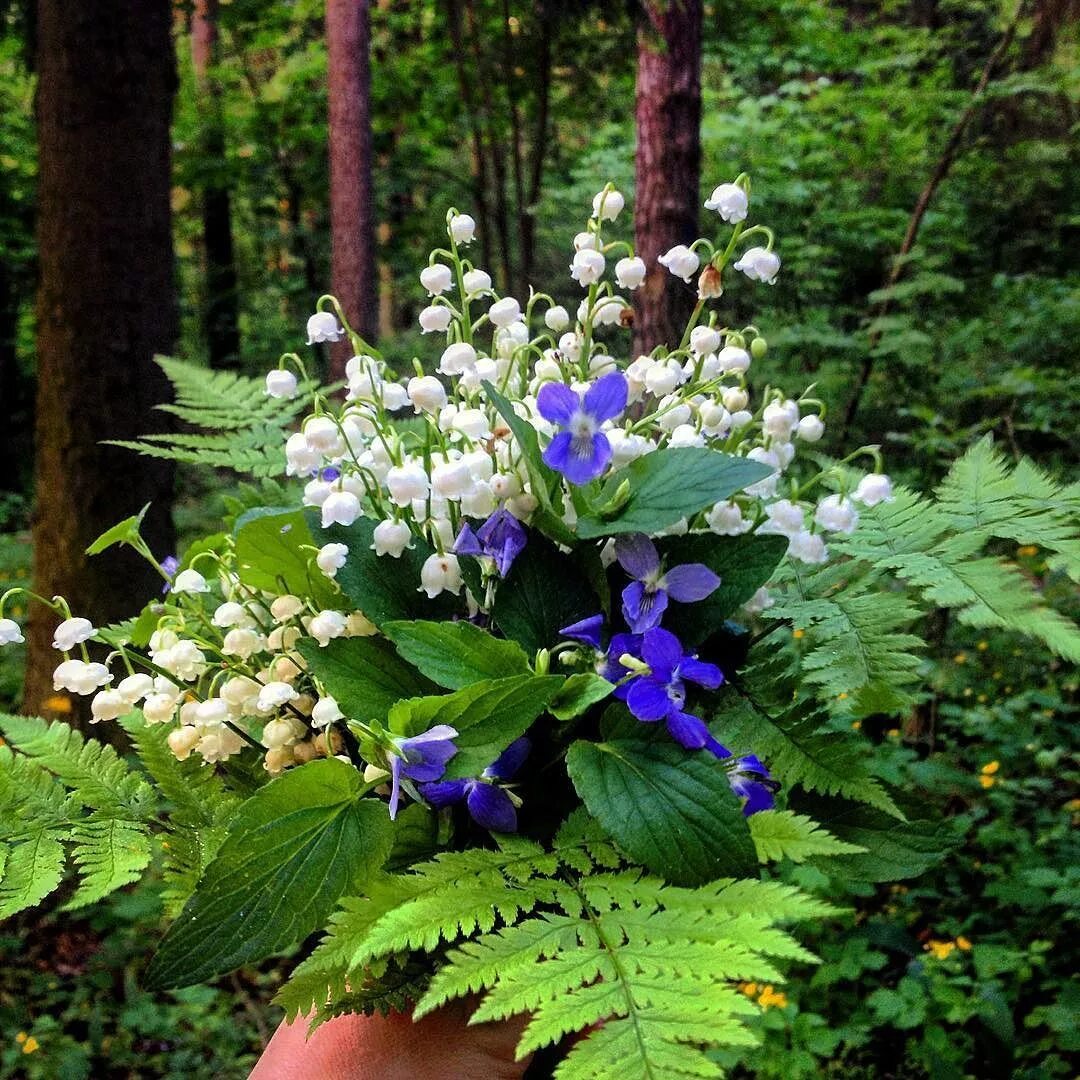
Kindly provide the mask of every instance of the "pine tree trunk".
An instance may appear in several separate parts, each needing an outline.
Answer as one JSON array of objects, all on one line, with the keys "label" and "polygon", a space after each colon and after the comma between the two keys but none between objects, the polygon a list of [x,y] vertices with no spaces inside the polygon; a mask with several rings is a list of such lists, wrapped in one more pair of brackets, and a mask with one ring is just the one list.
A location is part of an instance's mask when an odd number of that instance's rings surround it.
[{"label": "pine tree trunk", "polygon": [[[38,296],[35,509],[33,528],[35,589],[42,595],[65,594],[76,613],[100,624],[130,615],[161,589],[158,574],[128,550],[115,550],[91,559],[83,551],[103,530],[152,501],[143,533],[159,558],[173,551],[175,540],[170,514],[172,466],[101,445],[103,439],[130,438],[162,425],[151,406],[168,399],[168,385],[151,357],[172,347],[176,332],[170,216],[170,118],[176,79],[169,0],[38,0],[37,113],[39,147],[38,232],[40,275]],[[51,673],[59,655],[50,647],[56,616],[33,603],[28,633],[28,666],[23,707],[34,713],[52,692]]]},{"label": "pine tree trunk", "polygon": [[[328,43],[329,141],[331,228],[331,268],[332,292],[338,297],[353,328],[367,341],[374,341],[378,330],[378,287],[375,261],[374,208],[370,111],[370,29],[368,0],[328,0],[326,22]],[[331,350],[331,378],[341,379],[350,351],[344,343]]]},{"label": "pine tree trunk", "polygon": [[201,194],[202,204],[206,294],[204,313],[204,328],[211,367],[216,368],[237,367],[240,353],[238,283],[231,227],[231,200],[229,188],[223,178],[226,147],[220,88],[212,73],[218,50],[218,0],[195,0],[191,18],[192,59],[199,92],[199,103],[205,161],[211,172]]},{"label": "pine tree trunk", "polygon": [[697,237],[701,150],[700,144],[702,9],[701,0],[644,0],[645,21],[638,34],[638,64],[636,92],[635,246],[649,269],[645,282],[634,294],[634,355],[646,353],[660,343],[678,344],[695,301],[695,290],[657,265],[657,257],[676,244],[689,244]]}]

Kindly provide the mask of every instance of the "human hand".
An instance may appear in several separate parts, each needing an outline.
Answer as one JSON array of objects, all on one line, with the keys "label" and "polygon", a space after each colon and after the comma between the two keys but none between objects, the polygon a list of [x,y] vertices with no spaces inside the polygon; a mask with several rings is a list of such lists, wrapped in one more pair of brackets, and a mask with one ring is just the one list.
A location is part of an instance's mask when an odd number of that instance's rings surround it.
[{"label": "human hand", "polygon": [[525,1024],[524,1018],[467,1027],[471,1006],[457,1001],[414,1023],[409,1015],[395,1012],[387,1016],[350,1014],[326,1022],[307,1040],[308,1019],[302,1018],[278,1028],[248,1080],[444,1080],[521,1080],[528,1061],[514,1061],[514,1051]]}]

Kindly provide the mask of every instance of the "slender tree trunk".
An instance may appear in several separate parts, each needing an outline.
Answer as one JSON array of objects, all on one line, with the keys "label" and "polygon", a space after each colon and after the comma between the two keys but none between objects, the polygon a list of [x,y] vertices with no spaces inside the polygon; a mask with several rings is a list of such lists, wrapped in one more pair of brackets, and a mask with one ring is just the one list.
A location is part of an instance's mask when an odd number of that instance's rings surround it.
[{"label": "slender tree trunk", "polygon": [[645,18],[638,36],[638,65],[636,91],[636,121],[637,129],[635,211],[635,246],[649,269],[645,282],[634,294],[634,348],[636,354],[646,353],[660,343],[678,343],[695,302],[695,291],[657,263],[657,257],[675,244],[689,244],[697,237],[700,171],[702,0],[643,0]]},{"label": "slender tree trunk", "polygon": [[204,324],[211,366],[215,368],[235,367],[238,363],[240,347],[238,282],[231,228],[231,201],[229,189],[222,176],[226,149],[220,87],[211,69],[217,63],[219,0],[194,0],[191,22],[191,41],[193,64],[198,87],[205,159],[211,172],[202,192],[204,254],[206,266],[206,293]]},{"label": "slender tree trunk", "polygon": [[[35,588],[41,595],[67,595],[75,612],[100,624],[129,615],[161,589],[156,572],[128,550],[117,550],[89,559],[84,548],[111,524],[151,502],[143,533],[159,558],[174,550],[175,538],[169,511],[173,473],[169,463],[137,458],[128,451],[101,445],[103,439],[135,437],[156,426],[152,406],[168,399],[168,385],[151,357],[172,347],[176,332],[170,204],[170,119],[176,80],[169,0],[38,0],[37,115],[39,145],[38,244],[40,263],[37,340],[38,388],[36,407],[36,507],[33,526]],[[50,647],[56,616],[37,604],[31,605],[24,707],[35,712],[52,692],[51,673],[59,655]]]},{"label": "slender tree trunk", "polygon": [[555,30],[555,21],[546,1],[537,4],[536,13],[539,23],[539,43],[536,63],[537,73],[537,97],[535,131],[531,148],[530,177],[526,204],[520,217],[520,234],[522,273],[526,288],[531,285],[535,258],[535,219],[534,208],[540,196],[548,144],[548,129],[552,68],[552,40]]},{"label": "slender tree trunk", "polygon": [[[328,0],[326,17],[329,75],[329,142],[331,226],[331,276],[333,293],[338,297],[353,328],[367,341],[374,341],[378,331],[378,285],[375,261],[375,222],[370,111],[370,29],[368,0]],[[331,352],[331,378],[342,379],[350,349],[337,346]]]}]

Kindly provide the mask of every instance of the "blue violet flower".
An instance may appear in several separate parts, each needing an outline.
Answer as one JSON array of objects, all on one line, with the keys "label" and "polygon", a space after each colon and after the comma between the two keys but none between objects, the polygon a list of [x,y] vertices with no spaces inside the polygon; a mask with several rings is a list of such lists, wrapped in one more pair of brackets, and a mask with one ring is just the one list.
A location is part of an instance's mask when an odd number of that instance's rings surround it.
[{"label": "blue violet flower", "polygon": [[460,779],[424,784],[420,790],[424,798],[434,808],[441,809],[464,799],[469,813],[476,823],[492,832],[509,833],[517,830],[517,814],[514,798],[498,782],[511,779],[522,766],[531,749],[529,738],[522,737],[511,744],[479,778]]},{"label": "blue violet flower", "polygon": [[628,397],[628,383],[622,372],[612,372],[601,377],[581,395],[563,383],[547,382],[540,388],[537,398],[537,407],[542,417],[563,429],[552,440],[543,453],[543,460],[551,468],[561,473],[574,485],[583,485],[600,476],[611,461],[613,453],[608,437],[600,429],[603,422],[613,419],[626,409]]},{"label": "blue violet flower", "polygon": [[504,507],[495,511],[475,532],[467,522],[462,526],[453,546],[453,552],[458,555],[485,556],[493,559],[501,579],[506,577],[513,562],[527,545],[527,534],[525,529],[513,514]]},{"label": "blue violet flower", "polygon": [[422,734],[411,737],[396,737],[393,741],[400,753],[388,755],[392,781],[389,807],[391,820],[396,817],[403,778],[421,783],[439,780],[443,776],[448,762],[457,752],[458,748],[451,740],[458,735],[458,730],[448,725],[437,725]]},{"label": "blue violet flower", "polygon": [[696,563],[679,565],[663,572],[658,550],[648,537],[640,533],[621,535],[615,541],[615,555],[622,568],[635,580],[622,591],[622,611],[631,632],[642,633],[658,625],[670,599],[684,603],[699,601],[708,597],[720,584],[720,578],[704,564]]}]

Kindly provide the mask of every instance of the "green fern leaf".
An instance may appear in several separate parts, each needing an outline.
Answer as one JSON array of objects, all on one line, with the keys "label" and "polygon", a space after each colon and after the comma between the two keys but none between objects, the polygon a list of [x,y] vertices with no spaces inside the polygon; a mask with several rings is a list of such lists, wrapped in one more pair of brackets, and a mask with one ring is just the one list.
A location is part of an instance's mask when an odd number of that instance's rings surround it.
[{"label": "green fern leaf", "polygon": [[136,881],[151,861],[151,853],[149,833],[145,825],[113,819],[85,821],[73,829],[71,836],[74,845],[72,855],[81,877],[80,885],[71,899],[65,906],[65,910],[73,910],[95,902],[119,888]]},{"label": "green fern leaf", "polygon": [[15,844],[9,849],[0,885],[0,918],[5,918],[38,903],[51,893],[62,881],[65,853],[60,840],[65,834],[49,829],[43,829],[21,843]]},{"label": "green fern leaf", "polygon": [[773,811],[758,812],[748,819],[751,835],[757,850],[759,861],[763,863],[789,858],[797,863],[815,855],[838,855],[863,853],[868,849],[838,839],[807,816],[788,811]]}]

